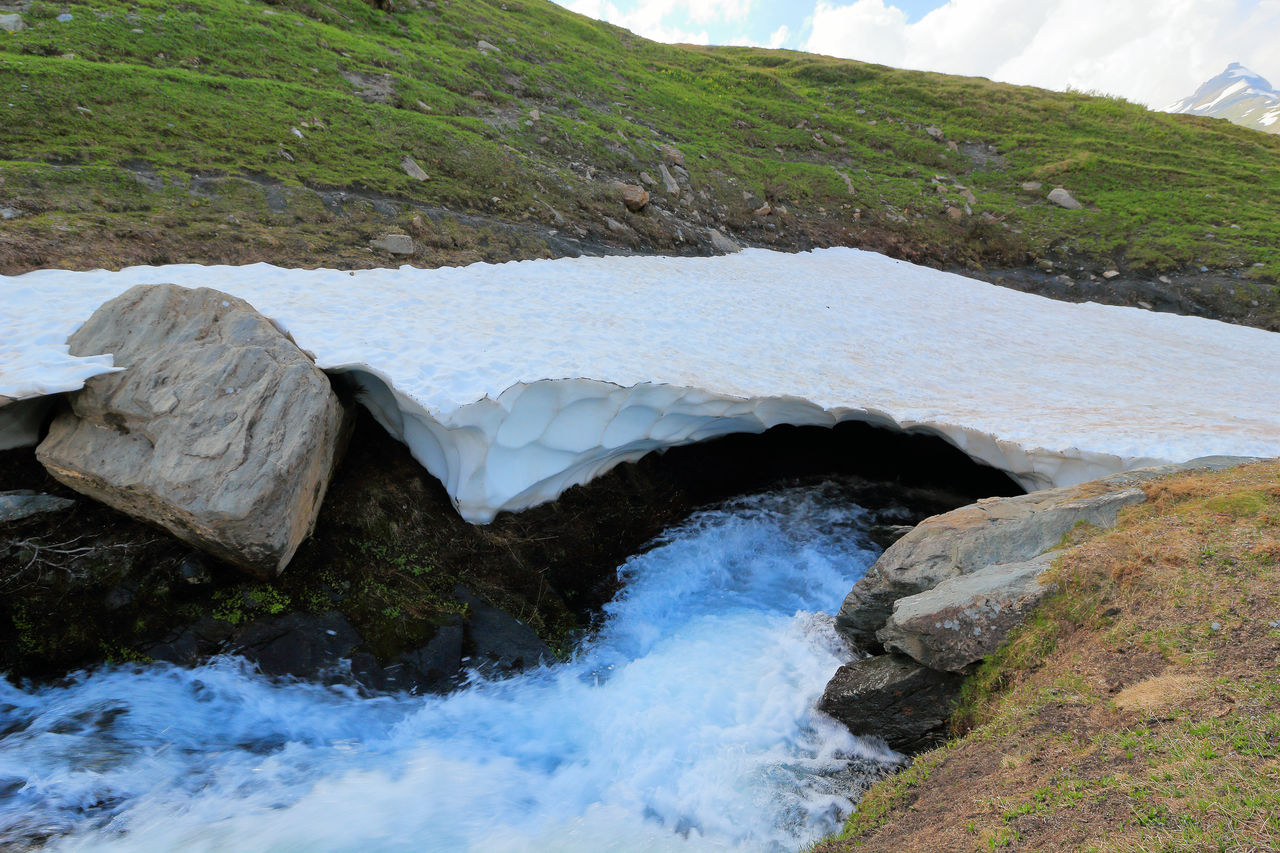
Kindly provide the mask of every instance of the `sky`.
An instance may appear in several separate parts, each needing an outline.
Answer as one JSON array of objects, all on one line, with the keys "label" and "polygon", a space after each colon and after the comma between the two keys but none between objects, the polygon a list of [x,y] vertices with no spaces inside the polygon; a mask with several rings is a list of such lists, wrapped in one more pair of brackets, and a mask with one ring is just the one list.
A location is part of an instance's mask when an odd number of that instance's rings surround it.
[{"label": "sky", "polygon": [[1115,95],[1159,109],[1193,93],[1197,87],[1236,60],[1280,87],[1280,0],[555,0],[574,11],[617,24],[651,39],[669,42],[750,45],[808,51],[908,68],[974,76],[1059,90],[1069,88]]}]

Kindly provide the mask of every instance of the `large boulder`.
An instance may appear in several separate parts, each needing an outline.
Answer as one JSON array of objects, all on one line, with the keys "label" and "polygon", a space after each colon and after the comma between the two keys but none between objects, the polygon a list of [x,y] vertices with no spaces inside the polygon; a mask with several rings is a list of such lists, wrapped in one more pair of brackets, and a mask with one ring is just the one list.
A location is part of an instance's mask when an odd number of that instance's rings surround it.
[{"label": "large boulder", "polygon": [[898,600],[886,625],[877,632],[877,637],[887,650],[900,652],[931,669],[958,672],[993,653],[1012,629],[1021,623],[1029,611],[1054,588],[1043,583],[1043,575],[1051,566],[1058,552],[1049,552],[1027,561],[992,565],[971,574],[954,577],[925,592]]},{"label": "large boulder", "polygon": [[931,670],[902,655],[886,654],[854,661],[841,667],[828,684],[820,701],[819,709],[847,726],[854,735],[883,737],[893,749],[906,753],[920,752],[933,746],[945,736],[946,723],[956,703],[961,685],[961,676]]},{"label": "large boulder", "polygon": [[211,289],[188,290],[174,285],[137,286],[102,306],[68,341],[72,355],[112,354],[121,372],[91,377],[83,389],[69,395],[70,407],[55,418],[36,455],[52,475],[70,487],[129,514],[162,527],[188,543],[261,577],[280,572],[312,529],[345,436],[346,415],[326,376],[295,343],[243,300]]},{"label": "large boulder", "polygon": [[866,575],[853,586],[836,619],[837,627],[858,645],[869,648],[877,646],[876,632],[887,622],[895,601],[929,590],[947,579],[968,574],[993,564],[1030,560],[1057,544],[1077,524],[1082,522],[1105,528],[1114,524],[1119,509],[1145,501],[1145,493],[1137,487],[1124,487],[1094,494],[1077,487],[1063,487],[1015,497],[987,499],[926,520],[883,553]]},{"label": "large boulder", "polygon": [[1181,464],[1160,466],[1121,473],[1080,485],[1040,491],[1020,496],[987,499],[925,520],[887,549],[847,596],[836,619],[836,627],[855,644],[868,649],[878,648],[877,631],[886,625],[896,601],[934,588],[944,581],[996,565],[1029,561],[1059,544],[1065,534],[1081,523],[1106,528],[1113,526],[1121,509],[1147,500],[1141,485],[1156,477],[1186,470],[1221,469],[1255,460],[1237,457],[1206,457]]}]

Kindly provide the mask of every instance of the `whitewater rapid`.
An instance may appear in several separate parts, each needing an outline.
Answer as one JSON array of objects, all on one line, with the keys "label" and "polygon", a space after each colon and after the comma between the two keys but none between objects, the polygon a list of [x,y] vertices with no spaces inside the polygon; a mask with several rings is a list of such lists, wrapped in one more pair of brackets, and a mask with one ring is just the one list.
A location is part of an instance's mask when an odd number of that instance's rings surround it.
[{"label": "whitewater rapid", "polygon": [[390,853],[562,853],[614,851],[791,851],[837,828],[863,782],[896,760],[886,748],[855,737],[813,709],[827,679],[848,656],[827,617],[876,556],[865,535],[867,516],[834,483],[757,495],[698,513],[619,569],[626,586],[606,610],[601,629],[568,661],[503,681],[477,681],[449,697],[362,696],[350,688],[267,680],[229,657],[191,670],[162,665],[110,667],[49,688],[25,689],[0,681],[0,848],[48,835],[51,851]]}]

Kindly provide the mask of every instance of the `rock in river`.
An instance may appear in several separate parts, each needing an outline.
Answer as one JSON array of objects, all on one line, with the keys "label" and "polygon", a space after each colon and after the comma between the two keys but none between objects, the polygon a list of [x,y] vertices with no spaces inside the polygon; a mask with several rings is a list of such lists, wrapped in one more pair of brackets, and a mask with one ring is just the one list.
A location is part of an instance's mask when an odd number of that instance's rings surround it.
[{"label": "rock in river", "polygon": [[943,736],[946,722],[954,706],[962,679],[955,674],[935,672],[905,656],[888,654],[857,660],[842,666],[828,684],[819,705],[820,710],[845,724],[857,736],[882,736],[894,750],[907,753],[921,752],[937,743]]}]

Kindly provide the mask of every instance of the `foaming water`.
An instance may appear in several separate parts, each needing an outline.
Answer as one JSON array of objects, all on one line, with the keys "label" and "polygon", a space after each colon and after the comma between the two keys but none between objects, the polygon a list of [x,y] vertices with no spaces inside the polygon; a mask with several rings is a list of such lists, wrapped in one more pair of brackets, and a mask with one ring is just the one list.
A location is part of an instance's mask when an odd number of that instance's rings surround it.
[{"label": "foaming water", "polygon": [[699,513],[622,566],[625,590],[607,607],[602,627],[569,661],[501,681],[479,681],[446,697],[361,696],[351,689],[268,680],[230,657],[190,670],[165,665],[116,667],[77,677],[70,684],[27,691],[0,681],[0,846],[24,845],[45,837],[48,849],[166,851],[484,851],[488,853],[638,851],[791,851],[833,829],[850,808],[858,785],[896,758],[886,748],[858,739],[813,709],[844,652],[827,616],[875,556],[864,538],[865,514],[829,485],[760,494]]}]

